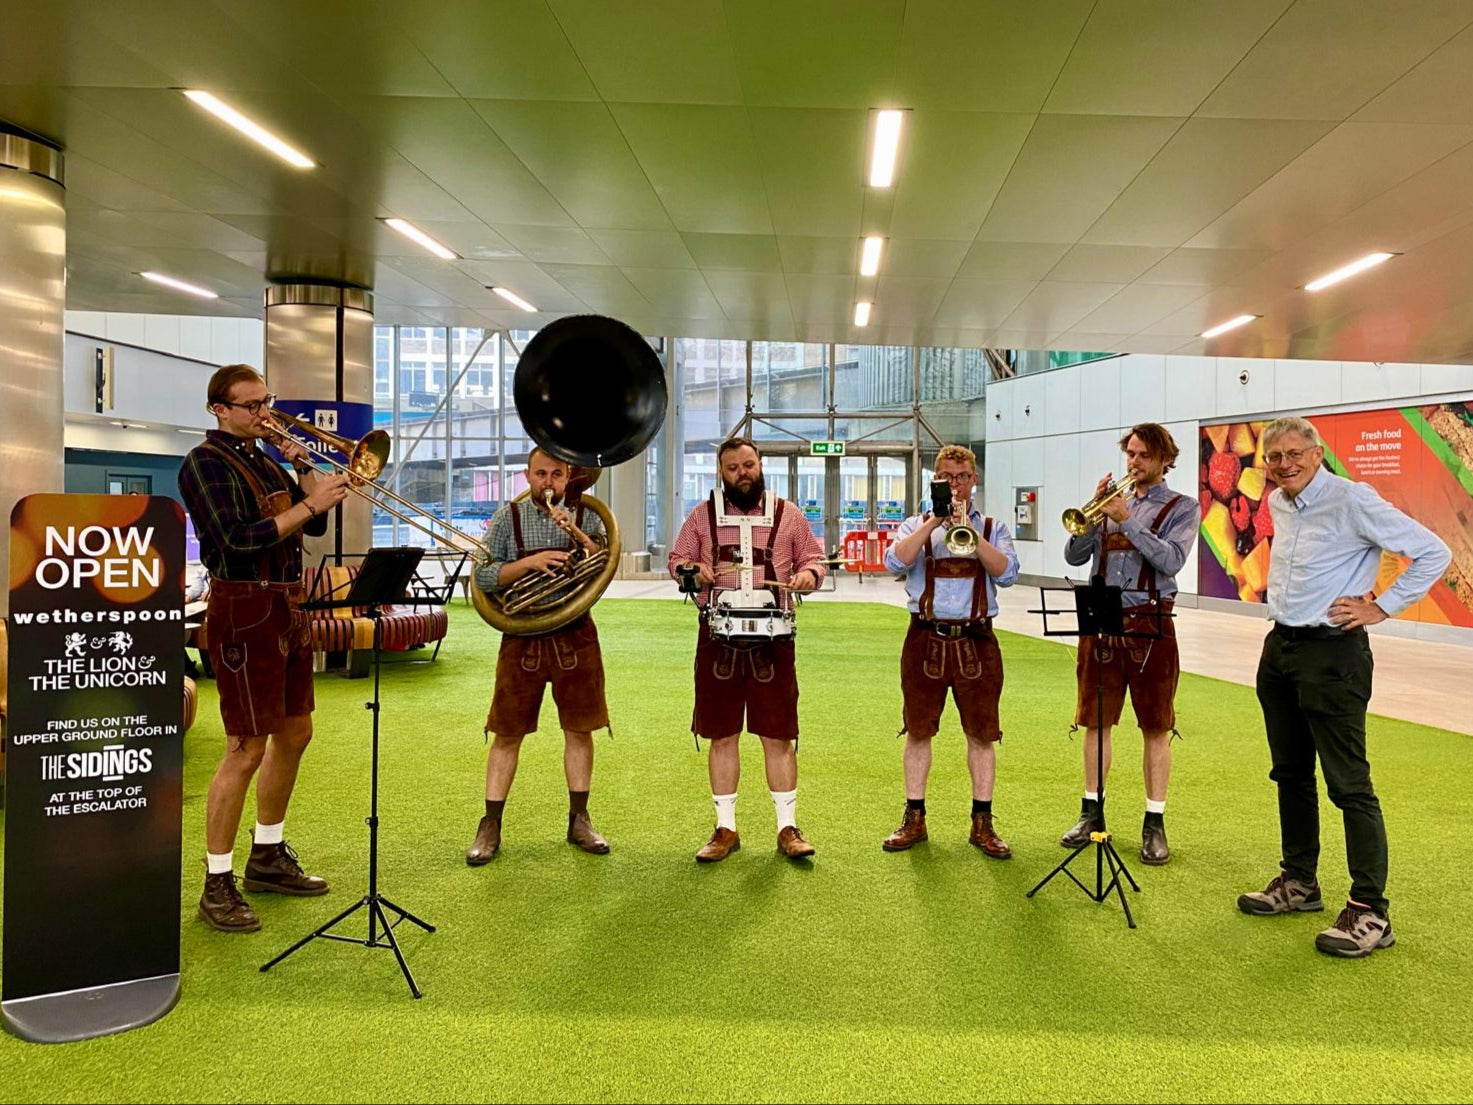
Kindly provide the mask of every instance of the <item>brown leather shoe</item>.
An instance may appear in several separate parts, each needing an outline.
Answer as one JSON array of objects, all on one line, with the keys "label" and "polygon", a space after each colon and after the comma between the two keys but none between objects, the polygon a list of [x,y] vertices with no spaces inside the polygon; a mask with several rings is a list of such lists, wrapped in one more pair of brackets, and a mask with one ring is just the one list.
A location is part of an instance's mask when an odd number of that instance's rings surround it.
[{"label": "brown leather shoe", "polygon": [[486,864],[498,853],[501,842],[501,824],[499,820],[488,815],[482,817],[479,822],[476,836],[472,845],[466,852],[466,863],[470,866],[478,866]]},{"label": "brown leather shoe", "polygon": [[795,826],[787,826],[780,831],[777,838],[777,850],[786,857],[792,859],[808,858],[815,854],[816,849],[807,841],[799,829]]},{"label": "brown leather shoe", "polygon": [[1060,838],[1060,843],[1064,848],[1075,849],[1091,843],[1091,833],[1103,831],[1105,827],[1100,812],[1098,800],[1084,798],[1081,802],[1081,812],[1079,821]]},{"label": "brown leather shoe", "polygon": [[587,812],[580,812],[570,818],[567,836],[568,842],[577,845],[582,851],[592,854],[607,854],[610,849],[606,841],[594,830]]},{"label": "brown leather shoe", "polygon": [[207,874],[203,893],[198,908],[199,916],[215,929],[223,932],[238,933],[257,931],[262,927],[259,918],[244,900],[238,890],[233,872],[217,874]]},{"label": "brown leather shoe", "polygon": [[978,812],[972,815],[972,826],[968,842],[977,847],[990,858],[1007,859],[1012,855],[1009,845],[995,833],[993,825],[993,814]]},{"label": "brown leather shoe", "polygon": [[904,812],[903,820],[899,827],[882,842],[882,850],[889,852],[897,852],[907,850],[916,844],[928,840],[928,835],[925,816],[920,810],[907,807]]},{"label": "brown leather shoe", "polygon": [[1167,865],[1171,856],[1164,829],[1164,819],[1162,815],[1147,813],[1143,825],[1140,855],[1143,863],[1154,866]]},{"label": "brown leather shoe", "polygon": [[258,892],[265,891],[276,892],[291,896],[319,896],[327,893],[329,888],[325,879],[306,875],[299,863],[295,852],[285,841],[275,844],[253,844],[249,860],[245,868],[243,882],[245,889]]},{"label": "brown leather shoe", "polygon": [[708,842],[695,854],[697,862],[705,863],[718,862],[725,859],[731,853],[740,849],[740,840],[737,831],[717,826]]}]

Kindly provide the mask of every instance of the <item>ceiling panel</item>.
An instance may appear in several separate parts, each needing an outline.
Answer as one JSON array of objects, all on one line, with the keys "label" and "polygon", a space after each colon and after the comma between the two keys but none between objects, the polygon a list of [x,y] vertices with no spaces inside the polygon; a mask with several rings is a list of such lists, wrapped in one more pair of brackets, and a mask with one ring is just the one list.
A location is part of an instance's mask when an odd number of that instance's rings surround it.
[{"label": "ceiling panel", "polygon": [[714,271],[706,274],[706,283],[729,319],[764,319],[778,321],[791,321],[788,291],[782,274],[723,271]]},{"label": "ceiling panel", "polygon": [[976,238],[991,241],[1074,243],[1100,217],[1181,126],[1183,119],[1075,115],[1043,115],[1038,118]]},{"label": "ceiling panel", "polygon": [[1473,123],[1473,27],[1457,35],[1394,82],[1362,108],[1356,117],[1361,120],[1387,122],[1461,124]]},{"label": "ceiling panel", "polygon": [[1087,242],[1178,247],[1328,132],[1333,124],[1320,121],[1209,119],[1192,119],[1187,122],[1082,237]]},{"label": "ceiling panel", "polygon": [[745,102],[751,105],[866,109],[879,106],[901,106],[894,98],[894,66],[906,0],[807,0],[799,5],[787,0],[724,0],[724,14]]},{"label": "ceiling panel", "polygon": [[1167,256],[1172,251],[1161,247],[1092,245],[1082,244],[1071,248],[1047,274],[1047,279],[1056,281],[1129,283]]},{"label": "ceiling panel", "polygon": [[777,239],[770,235],[718,234],[687,233],[680,236],[698,265],[702,270],[777,271],[781,267]]},{"label": "ceiling panel", "polygon": [[958,279],[951,282],[946,294],[934,315],[934,324],[976,328],[997,328],[1027,296],[1036,285],[1036,281],[1027,279],[1007,280]]},{"label": "ceiling panel", "polygon": [[1045,112],[1156,116],[1181,116],[1193,112],[1294,0],[1239,0],[1225,4],[1182,3],[1177,0],[1101,0],[1094,7],[1048,97]]},{"label": "ceiling panel", "polygon": [[680,235],[673,231],[590,229],[588,233],[612,264],[621,268],[651,268],[694,269],[698,267]]},{"label": "ceiling panel", "polygon": [[626,269],[624,274],[631,286],[637,290],[660,315],[671,318],[726,318],[721,304],[711,292],[705,279],[696,274],[666,269]]},{"label": "ceiling panel", "polygon": [[859,235],[863,197],[866,112],[849,111],[754,108],[748,112],[767,193],[773,228],[777,234],[832,236]]},{"label": "ceiling panel", "polygon": [[1202,294],[1202,288],[1183,285],[1154,285],[1137,283],[1125,288],[1073,325],[1074,329],[1118,336],[1134,334],[1200,298]]},{"label": "ceiling panel", "polygon": [[912,0],[906,5],[895,79],[897,102],[911,107],[1033,113],[1039,111],[1095,0],[1061,0],[1040,4],[1021,4],[1013,0]]},{"label": "ceiling panel", "polygon": [[993,114],[947,111],[916,111],[909,114],[909,131],[894,193],[893,213],[888,224],[891,233],[900,237],[970,240],[975,237],[1032,128],[1035,116],[1023,114]]},{"label": "ceiling panel", "polygon": [[746,112],[739,108],[649,104],[612,104],[612,110],[624,136],[678,230],[712,233],[771,234],[773,230],[759,159]]},{"label": "ceiling panel", "polygon": [[881,271],[888,275],[942,278],[949,279],[955,275],[971,244],[965,241],[938,241],[903,238],[892,238],[886,242],[882,255]]},{"label": "ceiling panel", "polygon": [[1421,0],[1413,5],[1400,0],[1317,0],[1297,3],[1284,14],[1201,105],[1200,116],[1343,120],[1473,21],[1473,11],[1465,0]]},{"label": "ceiling panel", "polygon": [[988,280],[1036,282],[1044,278],[1071,247],[1065,243],[1006,242],[977,241],[970,247],[957,273],[960,278]]},{"label": "ceiling panel", "polygon": [[1042,282],[1035,286],[1002,323],[1002,327],[1044,331],[1055,333],[1070,328],[1091,311],[1120,291],[1124,285],[1105,283]]},{"label": "ceiling panel", "polygon": [[805,236],[777,238],[782,268],[786,273],[829,274],[852,274],[858,272],[860,241],[854,237],[825,238]]}]

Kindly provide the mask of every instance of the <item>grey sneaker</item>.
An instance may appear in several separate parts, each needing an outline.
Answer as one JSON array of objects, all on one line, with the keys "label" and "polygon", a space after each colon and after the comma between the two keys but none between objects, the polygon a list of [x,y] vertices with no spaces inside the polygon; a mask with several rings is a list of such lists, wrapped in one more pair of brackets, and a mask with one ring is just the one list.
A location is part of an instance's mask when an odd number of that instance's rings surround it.
[{"label": "grey sneaker", "polygon": [[1347,904],[1331,927],[1317,934],[1314,945],[1321,952],[1342,957],[1357,958],[1368,956],[1378,948],[1391,947],[1396,941],[1388,918],[1356,905]]},{"label": "grey sneaker", "polygon": [[1242,912],[1252,915],[1269,915],[1299,911],[1308,912],[1323,910],[1324,905],[1317,882],[1305,883],[1281,873],[1274,877],[1263,891],[1241,894],[1237,900],[1238,907]]}]

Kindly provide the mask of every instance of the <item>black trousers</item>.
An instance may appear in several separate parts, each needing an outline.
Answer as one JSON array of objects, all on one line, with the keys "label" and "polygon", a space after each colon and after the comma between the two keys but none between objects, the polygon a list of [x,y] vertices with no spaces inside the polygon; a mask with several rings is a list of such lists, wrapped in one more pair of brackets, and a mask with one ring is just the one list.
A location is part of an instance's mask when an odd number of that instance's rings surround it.
[{"label": "black trousers", "polygon": [[1302,628],[1276,626],[1265,639],[1256,680],[1272,761],[1271,780],[1277,784],[1284,873],[1303,882],[1315,880],[1319,855],[1319,804],[1316,781],[1316,756],[1323,772],[1329,799],[1342,811],[1352,899],[1386,914],[1387,842],[1381,807],[1373,788],[1366,753],[1366,712],[1372,686],[1373,660],[1367,634],[1363,630],[1347,632],[1330,627]]}]

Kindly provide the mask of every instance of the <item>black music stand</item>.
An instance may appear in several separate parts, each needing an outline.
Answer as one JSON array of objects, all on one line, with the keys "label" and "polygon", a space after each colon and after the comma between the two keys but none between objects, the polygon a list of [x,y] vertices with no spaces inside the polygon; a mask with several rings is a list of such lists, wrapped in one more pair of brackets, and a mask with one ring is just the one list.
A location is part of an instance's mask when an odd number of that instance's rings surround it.
[{"label": "black music stand", "polygon": [[[1098,646],[1100,637],[1156,640],[1162,636],[1162,619],[1168,616],[1159,602],[1154,603],[1153,612],[1145,617],[1154,620],[1154,627],[1144,631],[1125,631],[1120,587],[1106,586],[1103,576],[1097,575],[1084,587],[1040,588],[1041,609],[1028,611],[1042,615],[1044,636],[1079,636],[1081,648]],[[1096,710],[1098,815],[1102,829],[1077,847],[1025,895],[1030,899],[1062,871],[1094,902],[1104,902],[1113,891],[1118,895],[1129,929],[1137,928],[1120,882],[1122,874],[1136,893],[1141,891],[1113,844],[1105,818],[1105,774],[1103,766],[1104,694],[1104,672],[1102,664],[1096,664]],[[1068,866],[1091,845],[1095,846],[1096,871],[1093,889],[1085,885]],[[1074,610],[1049,608],[1048,593],[1071,593]],[[1067,616],[1072,613],[1076,619],[1073,627],[1050,629],[1050,615]],[[1107,866],[1111,876],[1106,881],[1105,872]]]},{"label": "black music stand", "polygon": [[[260,967],[263,973],[316,938],[352,943],[371,948],[390,947],[414,998],[422,997],[393,932],[396,925],[405,919],[432,933],[436,928],[390,901],[378,892],[378,783],[380,723],[381,609],[383,605],[444,605],[444,595],[410,597],[405,594],[425,550],[415,547],[376,548],[361,556],[360,573],[347,584],[302,603],[304,611],[365,605],[373,622],[373,699],[364,705],[372,714],[372,754],[370,812],[366,822],[369,828],[369,885],[367,895]],[[335,934],[330,930],[360,909],[368,909],[368,935],[366,939]],[[386,909],[399,915],[391,924]],[[318,579],[327,579],[326,571],[319,568]]]}]

